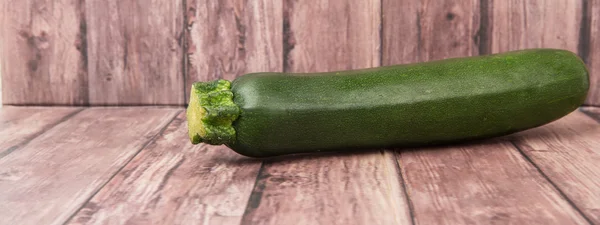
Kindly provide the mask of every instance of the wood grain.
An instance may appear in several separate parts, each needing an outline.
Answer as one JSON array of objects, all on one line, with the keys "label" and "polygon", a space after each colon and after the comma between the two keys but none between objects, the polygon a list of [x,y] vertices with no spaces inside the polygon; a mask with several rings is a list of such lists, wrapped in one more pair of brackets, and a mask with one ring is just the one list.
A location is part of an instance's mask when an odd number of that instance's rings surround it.
[{"label": "wood grain", "polygon": [[557,191],[519,152],[510,142],[488,141],[488,142],[449,147],[425,148],[412,151],[402,151],[399,155],[399,161],[413,207],[416,224],[587,224],[587,222]]},{"label": "wood grain", "polygon": [[188,141],[187,126],[184,113],[181,113],[167,128],[164,132],[156,141],[145,148],[96,195],[77,214],[69,223],[74,224],[230,224],[239,224],[262,161],[243,157],[223,146],[198,145],[194,146]]},{"label": "wood grain", "polygon": [[588,11],[590,31],[589,41],[588,52],[588,57],[587,62],[589,67],[590,73],[590,88],[588,96],[586,100],[586,104],[596,106],[600,106],[600,0],[588,0]]},{"label": "wood grain", "polygon": [[89,70],[89,90],[90,104],[95,105],[184,105],[183,56],[184,13],[183,0],[131,0],[125,1],[109,0],[107,1],[85,1],[87,25]]},{"label": "wood grain", "polygon": [[0,159],[0,216],[3,224],[62,224],[73,214],[122,167],[181,110],[176,109],[158,108],[139,108],[93,108],[84,110],[68,120],[54,127],[30,142],[19,150]]},{"label": "wood grain", "polygon": [[284,71],[289,72],[320,72],[375,67],[380,65],[380,39],[381,13],[381,0],[367,1],[356,0],[342,1],[330,1],[326,0],[310,1],[286,0],[284,4]]},{"label": "wood grain", "polygon": [[581,111],[587,114],[587,115],[592,117],[600,121],[600,107],[590,106],[582,106],[584,107],[580,107]]},{"label": "wood grain", "polygon": [[382,0],[382,38],[381,49],[382,65],[388,65],[414,63],[419,61],[420,55],[420,13],[421,5],[420,1],[406,0]]},{"label": "wood grain", "polygon": [[492,1],[491,7],[492,13],[489,14],[489,18],[491,29],[490,41],[492,53],[502,52],[530,48],[554,48],[565,49],[577,53],[578,49],[582,15],[582,1],[530,1],[509,0],[505,1]]},{"label": "wood grain", "polygon": [[16,150],[29,141],[47,130],[73,115],[81,110],[81,108],[54,107],[50,108],[34,107],[14,107],[8,106],[0,109],[0,158],[5,156]]},{"label": "wood grain", "polygon": [[187,0],[187,18],[189,32],[187,53],[189,58],[188,63],[188,73],[186,77],[186,94],[190,91],[191,83],[199,81],[208,81],[220,78],[231,80],[238,76],[252,72],[279,72],[283,70],[282,57],[283,36],[282,32],[283,26],[282,21],[282,1],[258,0]]},{"label": "wood grain", "polygon": [[87,105],[87,78],[85,48],[85,38],[86,34],[82,1],[78,0],[24,0],[20,1],[0,1],[0,70],[3,88],[3,104],[30,105]]},{"label": "wood grain", "polygon": [[579,38],[582,16],[582,1],[567,1],[563,0],[555,1],[532,1],[510,0],[504,0],[502,1],[491,1],[491,8],[492,12],[488,14],[491,28],[490,42],[492,53],[531,48],[556,48],[569,50],[578,53]]},{"label": "wood grain", "polygon": [[545,174],[553,181],[574,204],[578,208],[595,224],[600,224],[600,148],[600,126],[598,122],[580,112],[575,112],[557,121],[539,128],[521,133],[517,137],[516,144],[538,167]]},{"label": "wood grain", "polygon": [[370,152],[346,154],[328,154],[317,156],[304,156],[272,160],[265,163],[249,202],[247,211],[241,224],[410,224],[411,220],[408,205],[400,182],[399,173],[392,153],[385,151],[370,151]]},{"label": "wood grain", "polygon": [[[480,14],[479,0],[466,0],[462,1],[450,0],[444,0],[442,1],[421,1],[421,5],[419,15],[419,31],[420,61],[425,61],[467,56],[478,55],[478,46],[476,41],[479,28]],[[406,32],[415,32],[413,31],[403,31]]]}]

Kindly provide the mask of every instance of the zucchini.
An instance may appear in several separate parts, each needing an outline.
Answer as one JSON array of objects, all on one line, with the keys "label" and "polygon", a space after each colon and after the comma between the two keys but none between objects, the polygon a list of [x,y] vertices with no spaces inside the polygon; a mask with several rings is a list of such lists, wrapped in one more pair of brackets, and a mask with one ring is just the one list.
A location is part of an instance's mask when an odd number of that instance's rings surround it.
[{"label": "zucchini", "polygon": [[191,141],[195,144],[202,142],[215,145],[223,144],[242,155],[253,157],[265,157],[289,154],[352,149],[399,147],[441,144],[501,136],[542,125],[558,119],[577,109],[585,100],[590,85],[586,66],[578,56],[569,51],[553,49],[528,49],[497,54],[355,70],[317,73],[277,73],[271,72],[246,74],[231,81],[221,80],[194,83],[187,111],[188,128]]}]

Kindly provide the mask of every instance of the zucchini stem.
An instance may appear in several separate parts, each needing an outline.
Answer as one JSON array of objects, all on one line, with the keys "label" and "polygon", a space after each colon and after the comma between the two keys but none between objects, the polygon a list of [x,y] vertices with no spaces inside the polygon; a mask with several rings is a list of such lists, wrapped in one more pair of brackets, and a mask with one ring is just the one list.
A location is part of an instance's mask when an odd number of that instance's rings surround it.
[{"label": "zucchini stem", "polygon": [[231,124],[239,117],[240,109],[233,101],[233,94],[231,91],[231,82],[221,79],[208,82],[197,82],[192,85],[190,96],[190,101],[186,113],[188,124],[188,133],[192,144],[198,144],[202,142],[214,145],[227,144],[231,144],[235,143],[236,137],[236,131]]}]

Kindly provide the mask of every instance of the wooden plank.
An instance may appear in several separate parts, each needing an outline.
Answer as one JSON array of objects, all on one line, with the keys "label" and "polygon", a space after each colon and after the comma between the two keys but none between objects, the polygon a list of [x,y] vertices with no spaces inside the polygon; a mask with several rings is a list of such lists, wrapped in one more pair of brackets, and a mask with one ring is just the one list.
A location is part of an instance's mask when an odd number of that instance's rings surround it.
[{"label": "wooden plank", "polygon": [[382,65],[404,64],[418,62],[420,56],[419,52],[420,46],[420,10],[421,4],[419,1],[407,0],[382,0],[382,47]]},{"label": "wooden plank", "polygon": [[198,81],[208,81],[220,78],[231,80],[243,74],[253,72],[282,72],[282,41],[282,1],[258,0],[251,1],[219,0],[187,0],[187,18],[189,32],[187,53],[188,57],[188,73],[186,77],[186,99],[190,90],[191,84]]},{"label": "wooden plank", "polygon": [[407,202],[403,191],[393,153],[386,151],[370,151],[368,152],[347,154],[325,154],[318,156],[309,156],[291,157],[273,160],[265,162],[263,168],[249,202],[246,214],[241,224],[411,224],[411,219]]},{"label": "wooden plank", "polygon": [[24,0],[20,1],[0,1],[0,70],[3,88],[3,104],[32,105],[87,105],[87,78],[85,48],[86,49],[84,12],[81,0]]},{"label": "wooden plank", "polygon": [[109,0],[107,1],[85,1],[87,23],[89,66],[89,94],[91,105],[184,105],[184,100],[183,62],[184,14],[183,0],[131,0],[127,1]]},{"label": "wooden plank", "polygon": [[558,192],[537,170],[533,165],[528,162],[510,142],[489,141],[481,143],[467,144],[461,146],[424,148],[412,151],[408,150],[399,153],[399,161],[413,207],[416,224],[587,224],[587,222]]},{"label": "wooden plank", "polygon": [[95,108],[87,109],[44,133],[19,150],[0,159],[0,191],[0,216],[3,224],[62,224],[72,215],[165,126],[181,110],[164,108],[139,108]]},{"label": "wooden plank", "polygon": [[539,169],[573,202],[575,206],[595,224],[600,224],[600,147],[600,126],[596,121],[580,112],[575,112],[557,121],[536,129],[520,133],[516,138],[516,144],[529,159],[536,164]]},{"label": "wooden plank", "polygon": [[95,196],[77,214],[69,223],[74,224],[127,224],[131,223],[144,224],[239,224],[259,170],[262,161],[243,157],[223,146],[198,145],[194,146],[188,141],[187,126],[184,113],[181,113],[168,127],[162,135],[153,143],[144,149]]},{"label": "wooden plank", "polygon": [[531,48],[553,48],[566,49],[578,53],[578,48],[580,35],[582,16],[582,1],[535,1],[505,0],[503,1],[491,1],[491,8],[492,12],[488,14],[491,28],[490,43],[492,53]]},{"label": "wooden plank", "polygon": [[9,106],[0,109],[0,158],[14,151],[32,139],[78,112],[82,109],[81,108],[51,107],[53,108],[31,107],[13,107]]},{"label": "wooden plank", "polygon": [[[478,55],[478,46],[476,40],[478,35],[480,16],[479,0],[466,0],[462,1],[450,0],[445,0],[441,1],[421,1],[421,10],[419,13],[419,28],[420,36],[419,40],[420,52],[419,61],[425,61],[467,56]],[[403,31],[406,32],[415,32],[413,31]]]},{"label": "wooden plank", "polygon": [[588,4],[587,10],[587,16],[589,16],[589,21],[588,19],[590,29],[589,36],[589,46],[587,46],[588,53],[588,57],[587,62],[589,67],[590,73],[590,88],[588,96],[586,100],[586,104],[596,106],[600,106],[600,0],[587,0]]},{"label": "wooden plank", "polygon": [[313,1],[300,1],[286,0],[284,4],[284,32],[285,36],[284,45],[284,68],[286,72],[323,72],[328,71],[375,67],[380,65],[380,42],[381,6],[380,0],[368,1],[355,0],[343,1],[329,1],[325,0]]}]

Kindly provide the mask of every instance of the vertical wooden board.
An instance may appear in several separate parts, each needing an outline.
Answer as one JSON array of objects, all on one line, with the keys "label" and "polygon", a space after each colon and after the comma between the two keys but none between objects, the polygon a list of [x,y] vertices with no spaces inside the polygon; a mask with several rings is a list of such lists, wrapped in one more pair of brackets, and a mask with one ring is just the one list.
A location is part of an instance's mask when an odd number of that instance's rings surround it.
[{"label": "vertical wooden board", "polygon": [[554,48],[565,49],[577,53],[578,49],[580,35],[582,16],[582,0],[555,0],[533,1],[509,0],[491,1],[491,13],[488,14],[491,28],[490,43],[492,53],[531,48]]},{"label": "vertical wooden board", "polygon": [[77,214],[69,224],[128,224],[132,223],[143,224],[239,224],[257,176],[262,161],[243,157],[223,146],[198,145],[194,146],[188,141],[187,126],[184,113],[181,113],[167,128],[164,132],[156,141],[145,148],[96,195]]},{"label": "vertical wooden board", "polygon": [[419,28],[420,36],[419,40],[420,50],[420,61],[425,61],[467,56],[478,55],[478,46],[476,40],[478,36],[480,16],[479,0],[458,0],[426,1],[421,1]]},{"label": "vertical wooden board", "polygon": [[95,105],[180,105],[184,104],[183,82],[183,65],[184,55],[183,51],[184,13],[183,0],[131,0],[125,1],[109,0],[107,1],[85,1],[87,12],[87,20],[89,71],[90,104]]},{"label": "vertical wooden board", "polygon": [[399,161],[413,207],[416,224],[587,224],[587,222],[559,193],[519,152],[510,142],[488,141],[488,142],[449,147],[424,148],[412,151],[408,150],[399,153]]},{"label": "vertical wooden board", "polygon": [[231,80],[246,73],[255,72],[279,72],[283,71],[282,56],[282,1],[256,0],[187,0],[187,19],[189,28],[188,46],[187,50],[188,58],[188,73],[186,77],[186,100],[190,91],[191,83],[199,81],[208,81],[216,79],[226,79]]},{"label": "vertical wooden board", "polygon": [[14,151],[33,138],[73,115],[81,110],[81,108],[54,107],[50,108],[32,107],[9,107],[0,108],[0,158]]},{"label": "vertical wooden board", "polygon": [[94,108],[85,110],[41,135],[19,150],[0,159],[0,217],[5,224],[62,224],[72,215],[169,122],[180,110],[176,109],[142,108]]},{"label": "vertical wooden board", "polygon": [[419,61],[420,53],[420,15],[421,2],[412,0],[382,0],[382,33],[381,31],[382,39],[381,48],[382,65],[388,65],[414,63]]},{"label": "vertical wooden board", "polygon": [[84,17],[83,0],[23,0],[21,1],[0,1],[0,70],[3,88],[2,98],[4,104],[29,105],[87,105],[87,84],[86,57],[85,53],[86,45],[85,37],[86,33]]},{"label": "vertical wooden board", "polygon": [[330,1],[326,0],[310,1],[286,0],[284,4],[284,68],[286,72],[320,72],[375,67],[380,65],[380,37],[381,15],[381,4],[380,0],[368,1],[355,0],[343,1]]},{"label": "vertical wooden board", "polygon": [[600,0],[586,0],[588,3],[588,11],[590,32],[589,41],[589,46],[585,46],[588,52],[588,58],[587,62],[589,67],[590,73],[590,88],[588,96],[586,100],[586,104],[596,106],[600,106]]},{"label": "vertical wooden board", "polygon": [[600,126],[596,121],[580,112],[575,112],[557,121],[545,126],[521,133],[516,136],[516,144],[537,166],[583,213],[595,224],[600,224]]},{"label": "vertical wooden board", "polygon": [[372,151],[363,153],[341,154],[326,154],[318,156],[306,156],[277,159],[265,162],[249,202],[242,224],[393,224],[410,224],[411,220],[408,206],[400,181],[399,174],[393,153],[385,151]]}]

